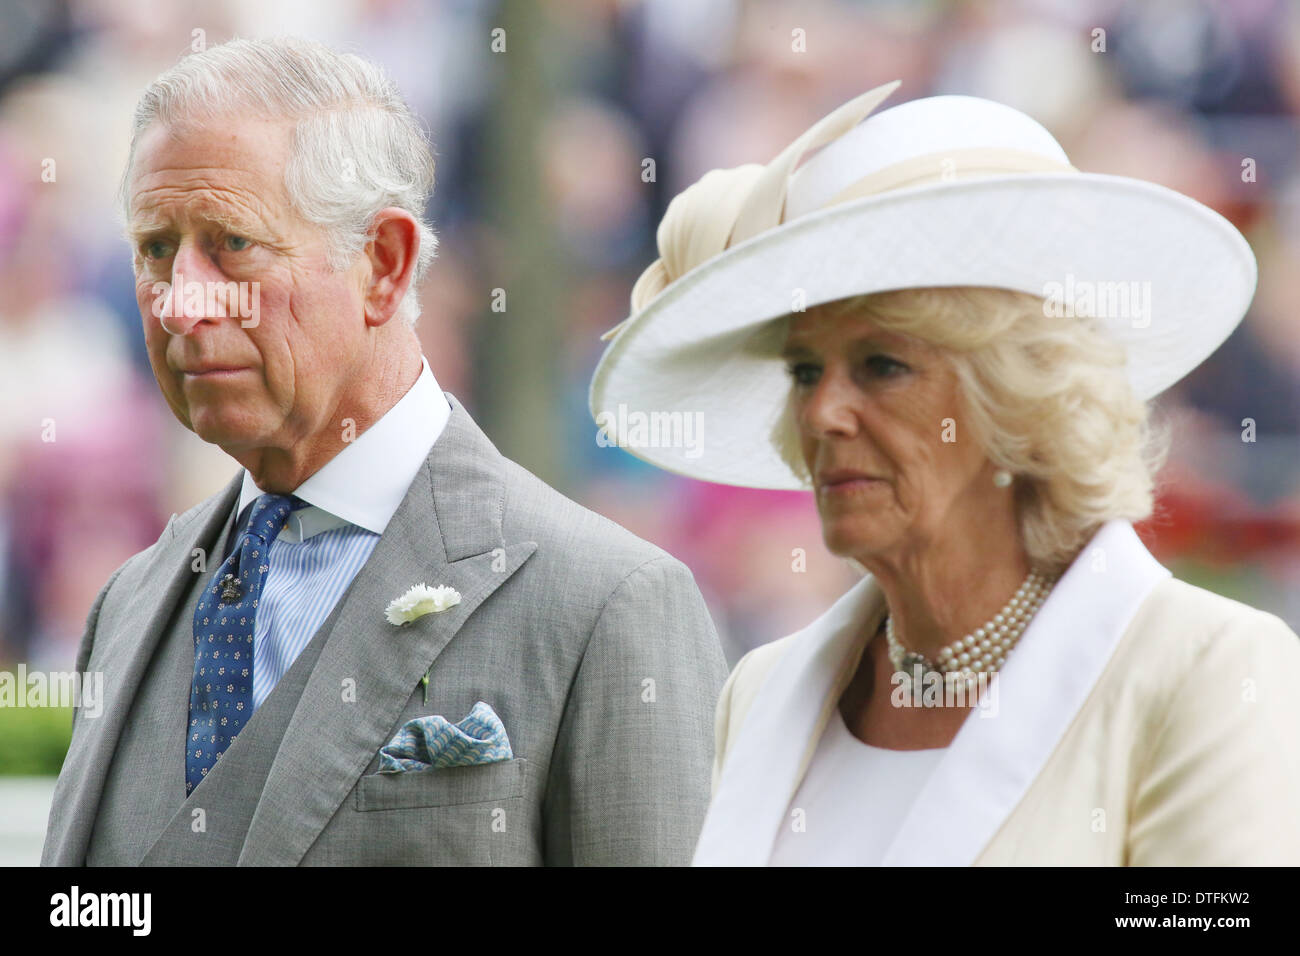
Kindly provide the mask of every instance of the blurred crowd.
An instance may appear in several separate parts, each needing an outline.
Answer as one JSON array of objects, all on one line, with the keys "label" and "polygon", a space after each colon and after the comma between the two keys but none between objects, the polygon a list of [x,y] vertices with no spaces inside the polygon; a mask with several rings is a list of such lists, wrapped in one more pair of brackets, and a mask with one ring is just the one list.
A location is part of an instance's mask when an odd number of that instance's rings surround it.
[{"label": "blurred crowd", "polygon": [[[859,92],[897,77],[903,85],[886,105],[942,92],[986,96],[1024,110],[1050,128],[1080,170],[1138,176],[1182,191],[1220,211],[1247,235],[1260,261],[1260,285],[1250,316],[1214,357],[1159,401],[1158,413],[1175,431],[1157,517],[1140,529],[1159,558],[1189,579],[1300,622],[1300,336],[1300,168],[1295,117],[1300,110],[1300,19],[1288,0],[1007,0],[987,2],[803,0],[551,0],[532,5],[532,36],[506,40],[537,50],[537,82],[546,89],[535,145],[548,251],[560,270],[552,344],[559,382],[547,405],[507,410],[559,444],[562,470],[549,476],[566,494],[666,548],[690,566],[713,611],[729,657],[808,623],[854,580],[853,571],[825,550],[808,495],[731,489],[674,477],[597,443],[586,395],[604,331],[625,317],[632,281],[655,256],[654,229],[669,199],[712,167],[767,161],[818,117]],[[489,309],[513,246],[486,210],[500,190],[489,155],[500,104],[520,78],[491,47],[491,30],[510,20],[511,4],[474,0],[232,0],[156,4],[135,0],[6,0],[0,24],[0,639],[0,666],[70,667],[94,595],[122,560],[153,542],[168,519],[224,486],[239,466],[179,426],[159,397],[144,350],[128,251],[113,204],[136,97],[147,82],[188,51],[233,37],[297,33],[360,52],[388,68],[431,132],[438,158],[438,184],[429,211],[441,245],[422,296],[421,339],[438,382],[477,415],[501,385],[485,358],[510,331]]]}]

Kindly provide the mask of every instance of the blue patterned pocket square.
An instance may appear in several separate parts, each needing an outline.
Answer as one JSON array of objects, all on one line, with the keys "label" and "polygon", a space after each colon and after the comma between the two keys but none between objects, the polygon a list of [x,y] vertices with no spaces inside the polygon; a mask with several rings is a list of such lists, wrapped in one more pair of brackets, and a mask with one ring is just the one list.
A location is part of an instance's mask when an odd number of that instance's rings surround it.
[{"label": "blue patterned pocket square", "polygon": [[390,742],[380,750],[379,773],[395,773],[491,763],[513,759],[513,754],[504,726],[495,711],[485,702],[478,701],[468,716],[454,725],[438,714],[408,720]]}]

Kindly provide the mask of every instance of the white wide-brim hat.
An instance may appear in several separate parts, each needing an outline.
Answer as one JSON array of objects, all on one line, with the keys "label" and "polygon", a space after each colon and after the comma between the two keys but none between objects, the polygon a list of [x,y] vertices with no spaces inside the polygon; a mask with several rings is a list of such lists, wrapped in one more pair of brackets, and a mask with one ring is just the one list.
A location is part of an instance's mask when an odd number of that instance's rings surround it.
[{"label": "white wide-brim hat", "polygon": [[785,409],[791,383],[780,355],[787,315],[850,296],[915,287],[983,286],[1022,291],[1095,318],[1126,348],[1128,377],[1139,398],[1150,398],[1180,379],[1210,355],[1241,321],[1253,297],[1257,273],[1254,255],[1239,231],[1215,211],[1173,190],[1140,180],[1077,171],[1053,137],[1033,119],[1005,105],[971,96],[940,96],[911,101],[862,120],[899,85],[893,82],[864,94],[822,119],[769,164],[713,171],[672,201],[657,234],[661,257],[642,275],[633,294],[633,314],[605,335],[612,340],[594,372],[589,401],[602,444],[614,444],[668,471],[710,481],[755,488],[809,489],[779,453],[773,432]]}]

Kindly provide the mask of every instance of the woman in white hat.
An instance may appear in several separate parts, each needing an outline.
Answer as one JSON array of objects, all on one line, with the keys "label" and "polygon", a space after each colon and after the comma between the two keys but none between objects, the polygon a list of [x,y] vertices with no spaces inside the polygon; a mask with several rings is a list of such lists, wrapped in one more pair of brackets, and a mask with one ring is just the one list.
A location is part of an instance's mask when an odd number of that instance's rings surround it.
[{"label": "woman in white hat", "polygon": [[[1021,864],[1207,865],[1300,864],[1300,639],[1276,617],[1175,580],[1146,551],[1130,524],[1149,515],[1159,444],[1148,425],[1146,401],[1204,361],[1242,319],[1255,289],[1255,259],[1241,235],[1217,214],[1182,195],[1143,181],[1077,172],[1049,133],[1022,113],[989,101],[955,95],[917,100],[866,118],[897,83],[868,92],[826,117],[769,164],[711,172],[673,201],[658,232],[661,256],[635,286],[632,317],[616,328],[592,382],[591,409],[609,437],[654,465],[701,479],[750,487],[812,489],[828,547],[870,572],[806,629],[748,653],[732,672],[718,704],[713,799],[694,858],[697,864]],[[692,443],[644,441],[616,431],[633,413],[699,422]]]}]

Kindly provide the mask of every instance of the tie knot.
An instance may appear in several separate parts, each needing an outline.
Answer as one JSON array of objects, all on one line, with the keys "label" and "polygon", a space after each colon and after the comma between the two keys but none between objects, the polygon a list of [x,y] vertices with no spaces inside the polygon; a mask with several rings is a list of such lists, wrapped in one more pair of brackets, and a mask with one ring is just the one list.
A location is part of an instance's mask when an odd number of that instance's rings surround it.
[{"label": "tie knot", "polygon": [[290,512],[306,506],[306,502],[292,495],[278,495],[267,493],[257,498],[253,504],[246,533],[252,534],[265,541],[273,540],[277,536]]}]

